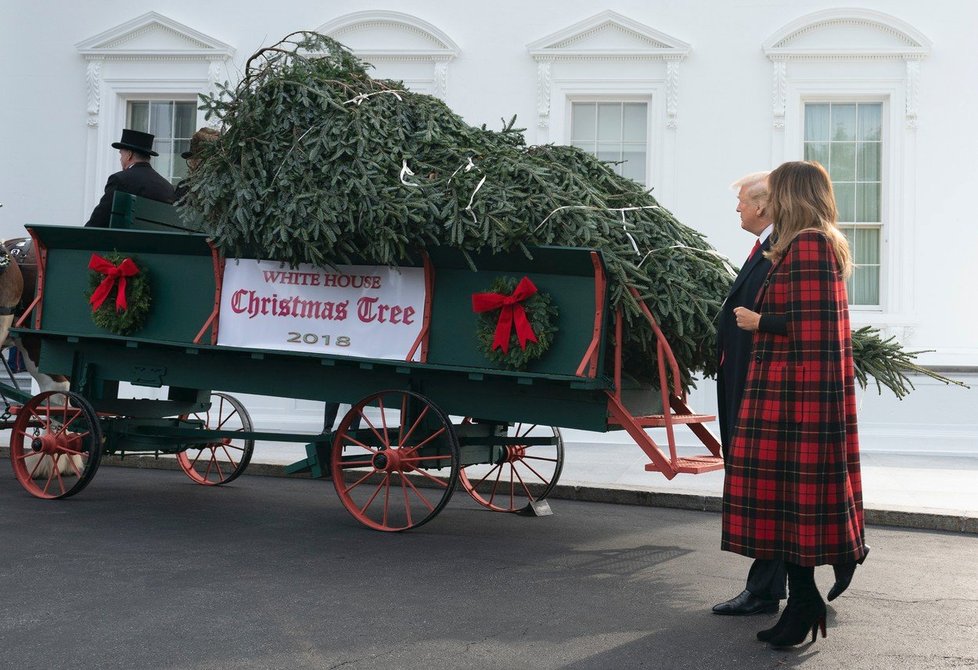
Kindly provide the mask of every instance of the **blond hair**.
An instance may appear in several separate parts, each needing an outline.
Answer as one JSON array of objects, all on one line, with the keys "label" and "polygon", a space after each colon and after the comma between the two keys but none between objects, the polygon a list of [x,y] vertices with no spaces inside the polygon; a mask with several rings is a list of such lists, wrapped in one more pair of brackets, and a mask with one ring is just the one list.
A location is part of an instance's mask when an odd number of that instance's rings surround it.
[{"label": "blond hair", "polygon": [[737,191],[745,187],[745,194],[752,203],[757,206],[763,208],[767,203],[769,193],[767,181],[770,171],[762,171],[748,174],[732,183],[730,188]]},{"label": "blond hair", "polygon": [[838,226],[836,204],[830,177],[823,166],[813,161],[796,161],[783,164],[770,173],[768,180],[769,196],[768,205],[770,214],[774,222],[771,245],[767,255],[774,263],[783,257],[794,238],[804,231],[816,230],[825,235],[833,249],[839,270],[843,277],[848,277],[852,271],[852,262],[848,241]]}]

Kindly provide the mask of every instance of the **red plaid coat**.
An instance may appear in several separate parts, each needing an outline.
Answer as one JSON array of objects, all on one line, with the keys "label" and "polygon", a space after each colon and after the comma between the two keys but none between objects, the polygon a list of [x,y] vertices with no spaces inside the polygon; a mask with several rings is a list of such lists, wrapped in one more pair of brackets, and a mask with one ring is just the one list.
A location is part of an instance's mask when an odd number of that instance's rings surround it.
[{"label": "red plaid coat", "polygon": [[851,335],[845,284],[839,273],[831,246],[823,235],[812,230],[799,235],[771,271],[758,296],[758,310],[762,316],[761,328],[754,335],[749,371],[735,431],[727,454],[723,504],[722,549],[752,557],[768,559],[777,558],[805,566],[846,563],[863,556],[863,512],[858,448]]}]

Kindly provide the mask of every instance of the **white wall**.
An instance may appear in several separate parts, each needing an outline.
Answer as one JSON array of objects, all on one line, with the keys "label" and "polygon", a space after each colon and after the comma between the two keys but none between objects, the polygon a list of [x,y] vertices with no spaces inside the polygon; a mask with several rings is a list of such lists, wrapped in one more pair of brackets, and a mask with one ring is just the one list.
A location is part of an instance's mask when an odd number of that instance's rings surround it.
[{"label": "white wall", "polygon": [[[472,125],[496,126],[516,113],[531,143],[563,129],[543,130],[537,126],[537,64],[528,53],[528,44],[608,9],[688,44],[691,50],[680,66],[675,129],[659,128],[667,158],[653,174],[654,194],[686,224],[705,233],[718,250],[739,261],[752,241],[739,228],[734,196],[726,186],[742,174],[771,167],[780,146],[772,121],[772,65],[761,49],[763,41],[797,18],[838,5],[814,0],[618,0],[610,5],[587,0],[502,1],[487,3],[416,0],[412,2],[324,2],[301,0],[273,5],[253,0],[82,1],[6,0],[0,9],[0,40],[6,56],[0,61],[0,204],[0,236],[22,236],[24,223],[82,224],[114,165],[115,153],[107,146],[92,146],[92,137],[116,137],[119,128],[92,129],[86,109],[86,64],[75,45],[151,10],[235,48],[229,71],[240,71],[249,54],[294,30],[316,28],[349,13],[369,9],[403,12],[431,24],[458,45],[459,55],[448,63],[446,102]],[[845,5],[886,13],[926,36],[932,46],[920,65],[917,127],[913,132],[911,208],[903,212],[908,250],[898,271],[914,281],[901,289],[901,315],[856,315],[854,320],[887,326],[911,349],[934,349],[919,360],[934,365],[978,366],[978,313],[968,296],[978,281],[978,236],[970,219],[978,183],[978,136],[971,121],[978,104],[978,56],[973,33],[978,21],[978,4],[968,0],[862,0]],[[977,390],[944,389],[924,380],[911,398],[899,403],[889,395],[865,394],[861,415],[864,442],[882,448],[910,444],[931,450],[927,436],[938,434],[978,454]],[[657,64],[623,64],[620,75],[653,76]],[[694,397],[701,407],[714,407],[712,383],[706,382]],[[785,158],[800,158],[800,146],[783,146]],[[844,63],[835,72],[842,81],[849,71]]]}]

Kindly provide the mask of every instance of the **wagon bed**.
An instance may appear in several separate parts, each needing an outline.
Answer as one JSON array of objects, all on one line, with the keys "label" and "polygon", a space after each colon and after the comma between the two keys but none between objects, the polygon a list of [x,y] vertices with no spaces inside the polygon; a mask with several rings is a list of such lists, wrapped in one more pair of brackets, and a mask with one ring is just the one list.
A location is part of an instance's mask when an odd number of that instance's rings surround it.
[{"label": "wagon bed", "polygon": [[[233,477],[197,476],[201,483],[225,483],[242,471],[255,439],[306,442],[308,457],[290,469],[333,478],[344,504],[366,525],[384,530],[402,530],[427,521],[446,503],[457,480],[485,506],[512,512],[542,499],[556,484],[564,454],[556,426],[594,431],[625,430],[651,459],[646,469],[672,476],[722,468],[719,444],[704,424],[714,417],[692,413],[679,382],[678,366],[650,311],[646,319],[658,338],[659,388],[654,394],[666,412],[633,413],[622,398],[621,317],[609,309],[604,263],[599,250],[541,246],[526,254],[466,255],[455,249],[428,249],[403,266],[423,268],[426,290],[423,326],[410,361],[346,356],[331,350],[300,351],[221,345],[218,330],[226,262],[205,235],[177,229],[172,207],[120,194],[111,229],[28,225],[37,250],[40,269],[37,299],[21,318],[15,336],[39,338],[41,371],[66,375],[72,380],[69,403],[51,396],[24,401],[31,418],[18,417],[21,439],[58,428],[38,410],[54,405],[69,414],[76,405],[91,414],[82,422],[108,453],[157,452],[176,454],[186,462],[188,450],[197,449],[209,465],[229,445],[244,443],[240,457],[224,464]],[[497,277],[529,277],[559,310],[558,333],[546,354],[518,372],[492,364],[479,347],[477,315],[472,311],[471,295],[486,291]],[[89,284],[89,258],[114,253],[134,258],[151,279],[152,306],[141,330],[123,338],[96,326],[83,288]],[[316,435],[255,431],[243,407],[224,391],[352,404],[352,408],[334,431],[330,422]],[[389,503],[376,518],[370,512],[376,498],[390,497],[392,478],[394,487],[423,499],[418,510],[395,510],[408,518],[392,523]],[[687,424],[708,450],[703,457],[678,458],[673,428]],[[39,497],[64,497],[86,485],[87,470],[74,473],[74,482],[26,486]],[[120,381],[148,387],[169,387],[166,400],[136,400],[117,397]],[[233,404],[234,428],[208,417],[215,404]],[[430,437],[410,452],[398,441],[415,431]],[[658,446],[645,428],[665,427],[669,453]],[[424,495],[420,483],[443,489],[437,502]],[[359,489],[374,495],[367,500],[353,500]],[[84,455],[98,467],[92,444]],[[397,454],[415,459],[391,465]]]}]

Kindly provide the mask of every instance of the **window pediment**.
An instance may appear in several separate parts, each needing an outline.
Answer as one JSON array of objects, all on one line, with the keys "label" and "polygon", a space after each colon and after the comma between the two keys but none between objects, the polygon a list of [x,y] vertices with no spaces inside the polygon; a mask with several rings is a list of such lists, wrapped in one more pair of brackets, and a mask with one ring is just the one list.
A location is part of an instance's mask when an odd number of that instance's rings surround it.
[{"label": "window pediment", "polygon": [[385,65],[381,70],[387,77],[404,81],[410,88],[428,92],[442,99],[447,98],[448,76],[448,63],[461,53],[459,47],[448,35],[430,23],[411,15],[392,11],[373,10],[350,13],[319,26],[317,32],[330,36],[352,50],[357,57],[376,66]]},{"label": "window pediment", "polygon": [[[573,80],[577,75],[565,64],[575,61],[590,61],[608,73],[608,82],[628,76],[634,81],[644,81],[650,87],[656,82],[664,82],[666,96],[666,126],[671,129],[677,128],[678,111],[679,66],[690,50],[689,44],[611,10],[607,10],[537,40],[527,45],[528,51],[537,64],[537,107],[539,128],[548,128],[550,124],[551,102],[555,72],[564,80]],[[616,67],[623,62],[627,64],[625,68]]]},{"label": "window pediment", "polygon": [[221,74],[221,69],[234,55],[234,48],[223,42],[162,15],[151,11],[80,42],[74,45],[87,62],[86,77],[88,126],[97,127],[103,115],[102,96],[107,81],[128,78],[132,80],[146,79],[147,67],[160,72],[167,69],[167,75],[153,75],[159,81],[166,79],[176,81],[168,68],[171,64],[183,68],[178,76],[185,83],[173,84],[174,88],[183,92],[196,89],[185,82],[195,79],[203,83],[195,92],[213,91]]},{"label": "window pediment", "polygon": [[404,13],[389,11],[363,11],[345,15],[320,26],[316,31],[332,37],[354,51],[358,57],[368,61],[379,58],[404,60],[409,59],[421,59],[435,61],[448,61],[460,54],[460,49],[449,36],[433,25],[418,18]]},{"label": "window pediment", "polygon": [[802,17],[778,30],[763,43],[764,52],[770,58],[788,59],[829,57],[844,58],[922,58],[930,52],[930,42],[924,35],[911,26],[896,18],[876,11],[860,9],[834,9],[815,13]]},{"label": "window pediment", "polygon": [[181,56],[194,58],[209,57],[230,58],[234,53],[234,47],[154,12],[150,12],[80,42],[75,47],[86,57],[177,57]]},{"label": "window pediment", "polygon": [[619,58],[684,58],[689,51],[690,45],[666,34],[612,11],[608,10],[530,43],[528,48],[532,56],[538,60],[577,58],[594,59]]}]

